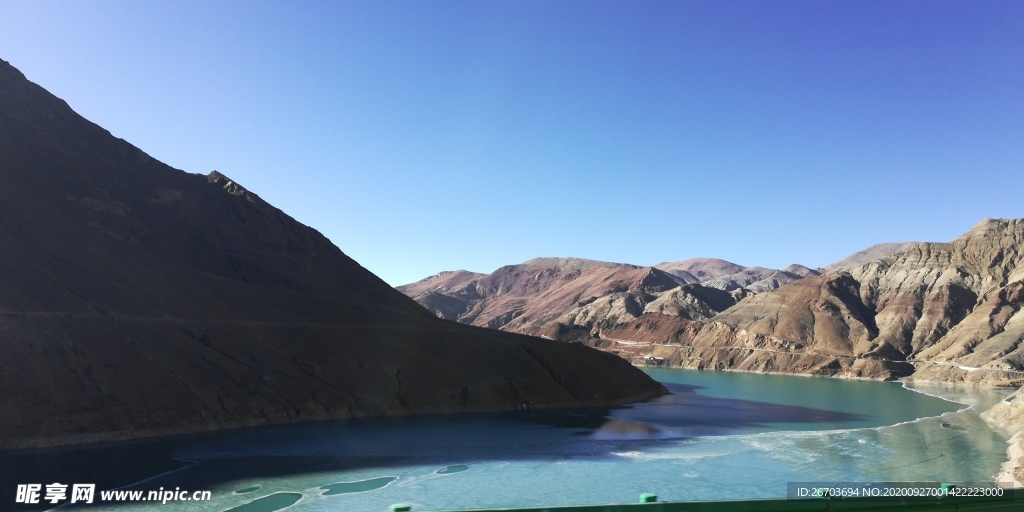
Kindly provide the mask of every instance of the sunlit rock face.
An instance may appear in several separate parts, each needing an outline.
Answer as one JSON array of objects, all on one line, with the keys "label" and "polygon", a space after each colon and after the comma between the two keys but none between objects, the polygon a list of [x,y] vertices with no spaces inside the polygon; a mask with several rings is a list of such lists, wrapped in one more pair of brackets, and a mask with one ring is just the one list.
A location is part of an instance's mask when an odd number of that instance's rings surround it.
[{"label": "sunlit rock face", "polygon": [[879,244],[830,266],[826,274],[794,264],[781,271],[736,265],[726,261],[706,258],[646,267],[572,259],[544,258],[500,269],[493,274],[447,273],[399,288],[441,316],[462,322],[593,345],[638,362],[643,354],[664,358],[664,364],[689,367],[892,379],[898,377],[1017,386],[1021,380],[1024,358],[1021,340],[1024,336],[1024,268],[1021,263],[1024,220],[988,219],[950,243]]},{"label": "sunlit rock face", "polygon": [[706,321],[696,322],[658,311],[604,332],[608,337],[652,343],[660,346],[619,347],[620,351],[646,351],[666,359],[667,363],[690,367],[719,368],[877,378],[909,376],[919,379],[1018,386],[1024,374],[1024,313],[1024,266],[1021,262],[1024,243],[1024,220],[987,219],[951,243],[918,243],[889,256],[860,265],[848,272],[836,272],[795,281],[769,292],[752,295]]},{"label": "sunlit rock face", "polygon": [[478,326],[544,336],[562,340],[591,341],[602,339],[601,331],[630,322],[648,313],[667,315],[687,320],[705,320],[723,311],[748,295],[777,288],[787,283],[820,273],[799,265],[792,265],[783,270],[741,266],[722,260],[703,258],[649,267],[572,258],[538,258],[519,264],[502,267],[489,275],[463,271],[444,272],[398,288],[439,317]]}]

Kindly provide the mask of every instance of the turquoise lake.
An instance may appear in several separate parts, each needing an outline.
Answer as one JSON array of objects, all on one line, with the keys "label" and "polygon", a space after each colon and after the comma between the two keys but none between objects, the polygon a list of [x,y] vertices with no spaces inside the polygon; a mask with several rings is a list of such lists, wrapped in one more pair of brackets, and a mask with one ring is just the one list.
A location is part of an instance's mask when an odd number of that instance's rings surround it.
[{"label": "turquoise lake", "polygon": [[131,511],[386,511],[391,503],[409,503],[416,510],[635,502],[642,492],[656,493],[661,500],[705,500],[785,497],[787,481],[896,481],[989,482],[1005,458],[1005,439],[988,428],[977,414],[1004,397],[998,392],[933,385],[665,369],[647,370],[674,393],[646,403],[598,411],[532,411],[492,415],[368,419],[257,429],[81,450],[0,455],[0,470],[8,474],[3,482],[97,482],[97,488],[210,490],[214,499],[204,502],[107,504],[87,510]]}]

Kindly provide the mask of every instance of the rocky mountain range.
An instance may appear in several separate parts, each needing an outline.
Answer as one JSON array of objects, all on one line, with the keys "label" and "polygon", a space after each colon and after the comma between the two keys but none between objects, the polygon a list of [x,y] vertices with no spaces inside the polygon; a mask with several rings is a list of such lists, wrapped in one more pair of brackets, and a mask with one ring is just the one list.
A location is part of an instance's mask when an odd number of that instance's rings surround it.
[{"label": "rocky mountain range", "polygon": [[925,379],[1019,385],[1024,367],[1024,314],[1018,314],[1024,300],[1024,268],[1021,264],[1024,220],[988,219],[951,243],[878,244],[819,271],[796,265],[780,270],[747,268],[718,259],[697,259],[646,267],[572,259],[544,258],[504,267],[489,275],[464,272],[446,273],[398,288],[440,316],[471,324],[585,343],[634,359],[643,355],[663,358],[670,366],[882,378],[909,376]]},{"label": "rocky mountain range", "polygon": [[356,416],[508,410],[530,402],[535,407],[591,406],[630,402],[658,395],[665,389],[620,358],[590,348],[442,321],[361,267],[318,232],[298,222],[221,173],[188,174],[165,165],[85,119],[6,62],[0,61],[0,360],[0,448],[46,446]]},{"label": "rocky mountain range", "polygon": [[756,293],[775,289],[784,284],[806,277],[821,275],[820,271],[797,264],[793,264],[781,270],[758,267],[744,267],[724,260],[708,258],[697,258],[678,262],[667,262],[656,265],[654,268],[668,272],[684,283],[699,283],[706,287],[730,291],[745,289]]},{"label": "rocky mountain range", "polygon": [[526,333],[555,339],[581,341],[601,346],[602,331],[616,329],[648,314],[698,321],[708,320],[751,295],[776,289],[785,284],[809,277],[820,276],[822,271],[795,264],[780,270],[757,267],[746,267],[720,259],[698,258],[677,262],[666,262],[650,267],[573,258],[538,258],[519,264],[502,267],[490,274],[461,271],[444,272],[420,281],[397,288],[441,318],[494,329]]},{"label": "rocky mountain range", "polygon": [[921,243],[857,267],[849,272],[837,272],[793,282],[776,290],[751,296],[701,324],[665,315],[648,315],[604,332],[606,337],[655,343],[651,353],[681,366],[886,378],[906,376],[941,381],[959,381],[1016,386],[1022,381],[1024,366],[1024,314],[1019,313],[1024,301],[1021,256],[1024,240],[1024,220],[986,220],[951,243]]}]

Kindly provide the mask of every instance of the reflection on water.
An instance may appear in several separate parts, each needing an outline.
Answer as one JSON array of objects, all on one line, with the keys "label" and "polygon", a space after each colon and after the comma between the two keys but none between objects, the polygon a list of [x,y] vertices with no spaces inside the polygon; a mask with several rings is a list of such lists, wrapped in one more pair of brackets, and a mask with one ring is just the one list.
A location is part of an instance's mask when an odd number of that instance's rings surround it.
[{"label": "reflection on water", "polygon": [[[977,417],[977,410],[1000,396],[976,390],[927,389],[954,397],[959,404],[907,390],[898,384],[745,374],[660,370],[652,373],[674,393],[646,403],[616,409],[576,411],[533,411],[491,415],[368,419],[250,430],[115,447],[123,456],[112,460],[99,449],[34,453],[36,473],[19,481],[92,481],[67,474],[77,467],[99,472],[116,462],[118,479],[100,490],[145,480],[128,488],[150,490],[162,487],[213,491],[213,502],[175,504],[172,509],[156,504],[106,505],[96,510],[272,510],[291,499],[289,511],[386,510],[391,503],[412,503],[415,510],[455,508],[633,502],[641,492],[652,492],[667,500],[730,499],[785,496],[788,481],[983,481],[989,479],[1004,458],[1005,442]],[[15,465],[18,457],[0,457],[0,464]]]}]

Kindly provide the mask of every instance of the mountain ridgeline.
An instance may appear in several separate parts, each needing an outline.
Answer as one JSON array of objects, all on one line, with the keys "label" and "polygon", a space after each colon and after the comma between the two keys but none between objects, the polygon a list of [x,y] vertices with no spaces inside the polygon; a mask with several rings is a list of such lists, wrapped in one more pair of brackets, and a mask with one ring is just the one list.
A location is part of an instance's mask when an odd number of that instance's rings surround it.
[{"label": "mountain ridgeline", "polygon": [[299,223],[220,173],[188,174],[165,165],[75,113],[66,103],[29,81],[7,62],[0,61],[0,386],[4,391],[0,403],[0,448],[44,446],[359,416],[511,410],[530,402],[535,407],[570,407],[618,404],[654,397],[665,389],[619,358],[587,347],[444,322],[367,271],[313,229]]},{"label": "mountain ridgeline", "polygon": [[472,324],[584,343],[639,361],[642,356],[660,357],[671,366],[891,379],[912,375],[916,378],[1018,386],[1024,373],[1024,313],[1020,312],[1024,299],[1024,220],[986,220],[951,243],[880,244],[819,271],[796,265],[780,270],[747,268],[721,260],[699,259],[647,267],[572,259],[543,258],[499,269],[490,275],[461,272],[445,273],[399,288],[439,316]]},{"label": "mountain ridgeline", "polygon": [[656,335],[664,345],[651,351],[671,364],[697,367],[884,378],[911,376],[921,379],[1019,386],[1024,373],[1024,349],[1020,341],[1024,337],[1022,245],[1024,241],[1024,220],[986,220],[951,243],[922,243],[852,269],[797,281],[772,292],[754,295],[698,326],[665,316],[644,318],[613,331],[608,335],[652,341]]},{"label": "mountain ridgeline", "polygon": [[527,333],[565,340],[574,339],[601,338],[602,330],[632,321],[647,313],[655,312],[689,320],[706,320],[732,306],[739,300],[756,292],[770,290],[805,277],[820,275],[817,271],[796,264],[781,270],[741,266],[719,259],[696,259],[647,267],[574,258],[538,258],[516,265],[505,266],[488,275],[464,271],[444,272],[415,283],[397,287],[439,317],[488,328]]}]

